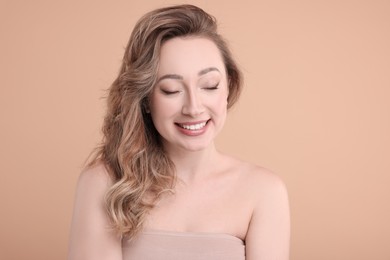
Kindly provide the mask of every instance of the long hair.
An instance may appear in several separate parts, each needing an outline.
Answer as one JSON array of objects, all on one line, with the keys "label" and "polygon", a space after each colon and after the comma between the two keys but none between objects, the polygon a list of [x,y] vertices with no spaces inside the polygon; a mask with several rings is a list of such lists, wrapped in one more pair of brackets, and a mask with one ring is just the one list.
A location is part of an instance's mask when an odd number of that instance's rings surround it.
[{"label": "long hair", "polygon": [[153,207],[163,192],[174,190],[176,179],[174,163],[169,159],[162,146],[160,137],[152,122],[150,115],[147,111],[147,100],[156,82],[156,78],[159,62],[160,48],[164,42],[175,37],[186,37],[191,36],[208,38],[214,42],[220,51],[227,71],[229,92],[228,99],[228,109],[238,100],[241,89],[241,75],[224,40],[217,32],[217,26],[215,18],[196,6],[188,5],[179,5],[155,10],[144,15],[136,24],[126,48],[119,74],[110,87],[107,99],[107,110],[102,128],[103,138],[101,145],[97,147],[89,166],[103,163],[113,180],[113,184],[107,192],[105,199],[105,206],[109,217],[116,230],[124,237],[133,238],[141,230],[147,214]]}]

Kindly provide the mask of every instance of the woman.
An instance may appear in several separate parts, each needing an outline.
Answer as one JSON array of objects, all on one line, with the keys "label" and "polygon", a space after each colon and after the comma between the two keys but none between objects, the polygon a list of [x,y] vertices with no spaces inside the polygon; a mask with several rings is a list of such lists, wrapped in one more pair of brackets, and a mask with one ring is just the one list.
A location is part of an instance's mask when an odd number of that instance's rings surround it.
[{"label": "woman", "polygon": [[112,85],[108,97],[108,109],[103,128],[104,138],[94,158],[80,177],[77,190],[71,233],[69,256],[71,260],[134,259],[288,259],[289,243],[289,215],[287,193],[282,181],[269,171],[221,153],[215,148],[214,139],[223,127],[227,111],[239,97],[241,86],[241,75],[224,41],[218,33],[215,19],[199,8],[191,5],[181,5],[155,10],[143,16],[135,27],[126,49],[119,75]]}]

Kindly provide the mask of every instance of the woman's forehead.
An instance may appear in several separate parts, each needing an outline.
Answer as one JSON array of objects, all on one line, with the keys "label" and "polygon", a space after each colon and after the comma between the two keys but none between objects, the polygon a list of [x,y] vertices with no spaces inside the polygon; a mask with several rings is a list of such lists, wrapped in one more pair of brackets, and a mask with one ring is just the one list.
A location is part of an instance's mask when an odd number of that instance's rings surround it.
[{"label": "woman's forehead", "polygon": [[158,74],[159,77],[166,74],[174,74],[181,75],[184,77],[188,75],[198,75],[207,70],[218,71],[223,75],[225,74],[225,68],[220,51],[214,42],[209,39],[201,37],[176,37],[165,42],[161,47]]}]

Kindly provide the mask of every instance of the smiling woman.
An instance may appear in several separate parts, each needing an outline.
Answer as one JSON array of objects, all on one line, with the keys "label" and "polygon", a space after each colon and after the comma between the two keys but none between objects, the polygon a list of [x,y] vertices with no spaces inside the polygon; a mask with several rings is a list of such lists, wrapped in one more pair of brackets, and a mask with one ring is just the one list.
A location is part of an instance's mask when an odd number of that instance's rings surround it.
[{"label": "smiling woman", "polygon": [[241,75],[224,40],[217,32],[216,20],[200,8],[190,5],[179,5],[155,10],[143,16],[135,27],[126,49],[121,70],[111,87],[108,98],[108,108],[103,127],[104,139],[93,158],[80,177],[76,196],[71,233],[69,256],[71,260],[130,259],[288,259],[289,245],[289,214],[287,194],[284,184],[277,176],[265,169],[239,160],[219,152],[213,142],[225,123],[227,111],[238,99],[241,89]]},{"label": "smiling woman", "polygon": [[208,148],[222,128],[225,121],[226,116],[228,92],[227,77],[224,64],[217,46],[211,40],[202,37],[191,36],[183,38],[175,38],[163,43],[160,54],[160,62],[157,74],[159,79],[150,97],[150,111],[153,123],[160,135],[166,151],[181,149],[194,151]]}]

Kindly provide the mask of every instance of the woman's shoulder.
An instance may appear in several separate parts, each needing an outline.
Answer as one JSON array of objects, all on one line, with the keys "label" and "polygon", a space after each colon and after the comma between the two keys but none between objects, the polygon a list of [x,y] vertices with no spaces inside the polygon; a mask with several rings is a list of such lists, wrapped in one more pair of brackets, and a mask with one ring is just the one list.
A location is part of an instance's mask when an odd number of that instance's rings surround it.
[{"label": "woman's shoulder", "polygon": [[89,187],[94,187],[98,189],[105,189],[110,186],[111,186],[113,182],[111,177],[108,171],[106,166],[102,163],[96,163],[96,164],[89,166],[87,166],[82,170],[80,176],[79,174],[78,186]]},{"label": "woman's shoulder", "polygon": [[272,171],[256,164],[231,157],[226,157],[230,162],[230,171],[233,176],[232,188],[234,191],[235,200],[240,202],[237,211],[245,219],[240,222],[243,226],[239,224],[241,232],[245,238],[248,246],[252,248],[258,248],[258,244],[264,243],[259,241],[258,236],[273,236],[271,233],[278,229],[277,225],[287,225],[288,221],[288,196],[286,187],[282,178]]},{"label": "woman's shoulder", "polygon": [[108,216],[104,201],[105,196],[111,182],[109,174],[103,164],[100,164],[84,168],[79,177],[75,198],[69,244],[69,254],[68,259],[104,259],[121,259],[121,247],[120,238],[117,234],[111,227],[111,221]]},{"label": "woman's shoulder", "polygon": [[253,163],[229,156],[229,160],[231,161],[232,168],[235,173],[238,176],[239,184],[253,196],[258,197],[264,197],[264,195],[274,194],[280,193],[278,194],[286,193],[286,189],[285,184],[281,177],[277,174],[271,170]]}]

